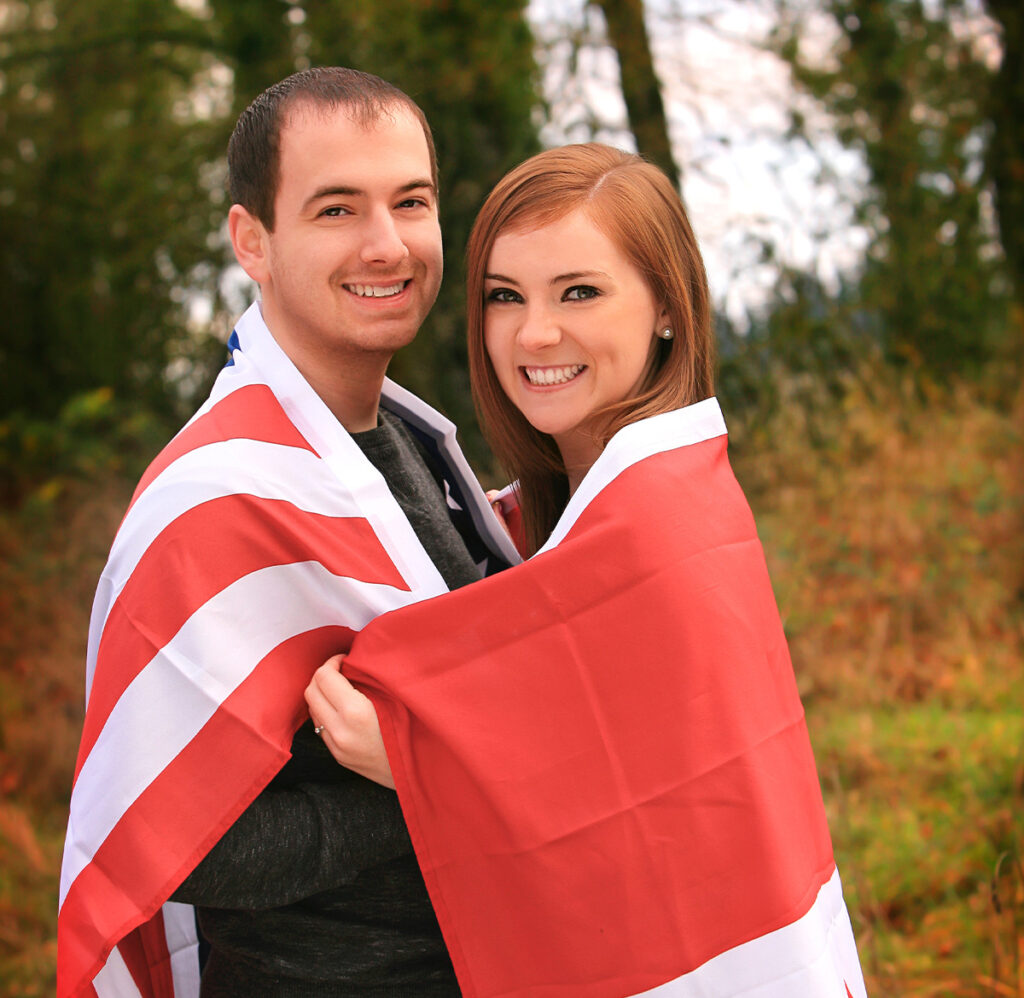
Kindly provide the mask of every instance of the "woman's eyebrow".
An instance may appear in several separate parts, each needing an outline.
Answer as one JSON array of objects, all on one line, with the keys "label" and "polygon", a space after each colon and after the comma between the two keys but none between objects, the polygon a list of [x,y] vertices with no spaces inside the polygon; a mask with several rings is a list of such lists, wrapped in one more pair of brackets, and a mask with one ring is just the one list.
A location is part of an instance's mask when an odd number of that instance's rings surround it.
[{"label": "woman's eyebrow", "polygon": [[592,270],[588,271],[575,271],[559,275],[553,278],[550,283],[552,284],[589,278],[608,278],[607,273],[597,270]]},{"label": "woman's eyebrow", "polygon": [[[608,275],[602,271],[594,270],[592,271],[576,271],[558,275],[552,278],[549,283],[553,285],[560,283],[588,278],[608,278]],[[485,273],[484,279],[498,281],[505,283],[516,284],[520,283],[513,278],[495,273]]]}]

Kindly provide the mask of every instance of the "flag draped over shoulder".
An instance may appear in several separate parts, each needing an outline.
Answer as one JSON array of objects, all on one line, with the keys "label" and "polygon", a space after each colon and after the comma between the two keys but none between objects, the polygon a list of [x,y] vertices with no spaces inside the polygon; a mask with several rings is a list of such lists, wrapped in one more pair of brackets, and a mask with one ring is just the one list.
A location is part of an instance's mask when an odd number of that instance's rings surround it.
[{"label": "flag draped over shoulder", "polygon": [[358,635],[344,671],[371,693],[377,708],[403,811],[464,994],[472,998],[637,995],[861,998],[864,988],[788,652],[752,515],[728,464],[724,424],[715,399],[628,426],[614,437],[573,498],[549,543],[532,560],[451,595],[387,614]]},{"label": "flag draped over shoulder", "polygon": [[[222,372],[207,403],[156,459],[142,480],[119,529],[94,602],[87,666],[87,709],[75,777],[62,871],[58,931],[58,995],[140,996],[147,998],[190,998],[198,994],[197,941],[192,907],[164,902],[287,760],[292,736],[307,715],[302,693],[317,665],[347,647],[364,623],[383,612],[447,590],[386,485],[271,337],[255,304],[239,323],[231,340],[233,362]],[[515,559],[455,443],[453,426],[418,400],[387,382],[382,404],[398,414],[446,466],[452,515],[470,518],[491,544],[477,552],[482,562]]]}]

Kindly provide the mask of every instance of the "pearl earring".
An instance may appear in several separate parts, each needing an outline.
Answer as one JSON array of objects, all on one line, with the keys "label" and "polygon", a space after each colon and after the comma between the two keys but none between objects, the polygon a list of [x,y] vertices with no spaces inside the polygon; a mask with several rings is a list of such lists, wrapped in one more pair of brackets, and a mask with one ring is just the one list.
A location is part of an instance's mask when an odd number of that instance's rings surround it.
[{"label": "pearl earring", "polygon": [[670,327],[665,327],[656,333],[656,335],[665,340],[671,340],[674,334]]}]

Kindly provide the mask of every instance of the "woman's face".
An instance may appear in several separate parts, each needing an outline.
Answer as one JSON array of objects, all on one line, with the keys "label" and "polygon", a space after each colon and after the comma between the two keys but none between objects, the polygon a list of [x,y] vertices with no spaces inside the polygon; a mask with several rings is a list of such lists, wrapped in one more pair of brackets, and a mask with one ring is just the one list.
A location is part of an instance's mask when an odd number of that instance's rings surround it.
[{"label": "woman's face", "polygon": [[486,347],[502,389],[533,427],[555,438],[573,487],[601,452],[594,413],[635,394],[656,354],[655,333],[666,317],[638,269],[580,208],[565,217],[537,229],[502,231],[494,243],[485,274],[484,334]]}]

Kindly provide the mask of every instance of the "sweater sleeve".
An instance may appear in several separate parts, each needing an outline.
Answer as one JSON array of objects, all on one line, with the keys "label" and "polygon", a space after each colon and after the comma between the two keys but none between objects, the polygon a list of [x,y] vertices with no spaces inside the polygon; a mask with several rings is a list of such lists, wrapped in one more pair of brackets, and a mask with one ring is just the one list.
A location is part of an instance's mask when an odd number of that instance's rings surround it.
[{"label": "sweater sleeve", "polygon": [[413,852],[396,793],[337,765],[307,724],[294,737],[291,760],[235,822],[173,894],[171,899],[204,907],[256,910],[283,906],[350,882],[367,869]]}]

